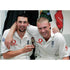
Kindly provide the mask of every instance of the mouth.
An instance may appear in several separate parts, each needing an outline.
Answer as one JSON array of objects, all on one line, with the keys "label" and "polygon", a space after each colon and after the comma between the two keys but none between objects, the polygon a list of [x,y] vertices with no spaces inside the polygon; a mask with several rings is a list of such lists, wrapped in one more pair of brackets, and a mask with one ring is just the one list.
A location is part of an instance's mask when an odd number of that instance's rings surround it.
[{"label": "mouth", "polygon": [[27,30],[25,29],[23,30],[19,29],[20,32],[25,32]]},{"label": "mouth", "polygon": [[43,32],[45,33],[41,33],[41,34],[43,37],[47,37],[48,36],[47,32]]},{"label": "mouth", "polygon": [[26,29],[26,27],[24,26],[20,26],[21,31],[22,30]]},{"label": "mouth", "polygon": [[19,31],[21,32],[25,32],[26,30],[26,28],[24,27],[20,27]]},{"label": "mouth", "polygon": [[20,28],[26,28],[24,26],[20,26]]},{"label": "mouth", "polygon": [[46,35],[48,33],[42,33],[42,35]]}]

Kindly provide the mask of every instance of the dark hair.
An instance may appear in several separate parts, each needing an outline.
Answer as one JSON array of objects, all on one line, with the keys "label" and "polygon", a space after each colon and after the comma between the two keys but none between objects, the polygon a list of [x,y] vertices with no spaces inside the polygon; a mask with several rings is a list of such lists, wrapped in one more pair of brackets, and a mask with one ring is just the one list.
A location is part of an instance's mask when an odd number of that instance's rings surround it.
[{"label": "dark hair", "polygon": [[28,15],[26,13],[22,12],[21,12],[17,14],[16,20],[16,22],[19,16],[22,17],[27,17],[28,19]]}]

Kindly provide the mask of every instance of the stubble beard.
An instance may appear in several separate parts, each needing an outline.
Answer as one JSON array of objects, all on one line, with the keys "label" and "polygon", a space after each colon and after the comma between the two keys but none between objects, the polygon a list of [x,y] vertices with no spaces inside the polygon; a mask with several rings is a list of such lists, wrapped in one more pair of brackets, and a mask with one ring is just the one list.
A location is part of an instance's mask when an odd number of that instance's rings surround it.
[{"label": "stubble beard", "polygon": [[23,30],[19,29],[20,32],[25,32],[27,30],[25,29]]}]

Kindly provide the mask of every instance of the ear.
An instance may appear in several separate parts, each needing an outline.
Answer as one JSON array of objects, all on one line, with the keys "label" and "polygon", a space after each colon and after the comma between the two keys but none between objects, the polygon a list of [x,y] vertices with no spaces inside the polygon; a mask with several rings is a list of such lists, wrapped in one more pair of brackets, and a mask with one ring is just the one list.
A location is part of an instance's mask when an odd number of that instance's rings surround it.
[{"label": "ear", "polygon": [[51,23],[49,23],[49,27],[51,30]]},{"label": "ear", "polygon": [[29,22],[26,24],[29,25]]},{"label": "ear", "polygon": [[14,24],[17,25],[17,21],[15,21]]}]

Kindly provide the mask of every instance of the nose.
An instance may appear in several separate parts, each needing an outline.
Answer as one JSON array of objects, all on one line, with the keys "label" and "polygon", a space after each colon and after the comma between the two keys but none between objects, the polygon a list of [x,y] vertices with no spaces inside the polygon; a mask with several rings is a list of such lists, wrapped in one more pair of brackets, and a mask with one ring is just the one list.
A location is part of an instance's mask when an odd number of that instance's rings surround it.
[{"label": "nose", "polygon": [[44,28],[43,30],[42,28],[41,32],[45,32]]}]

